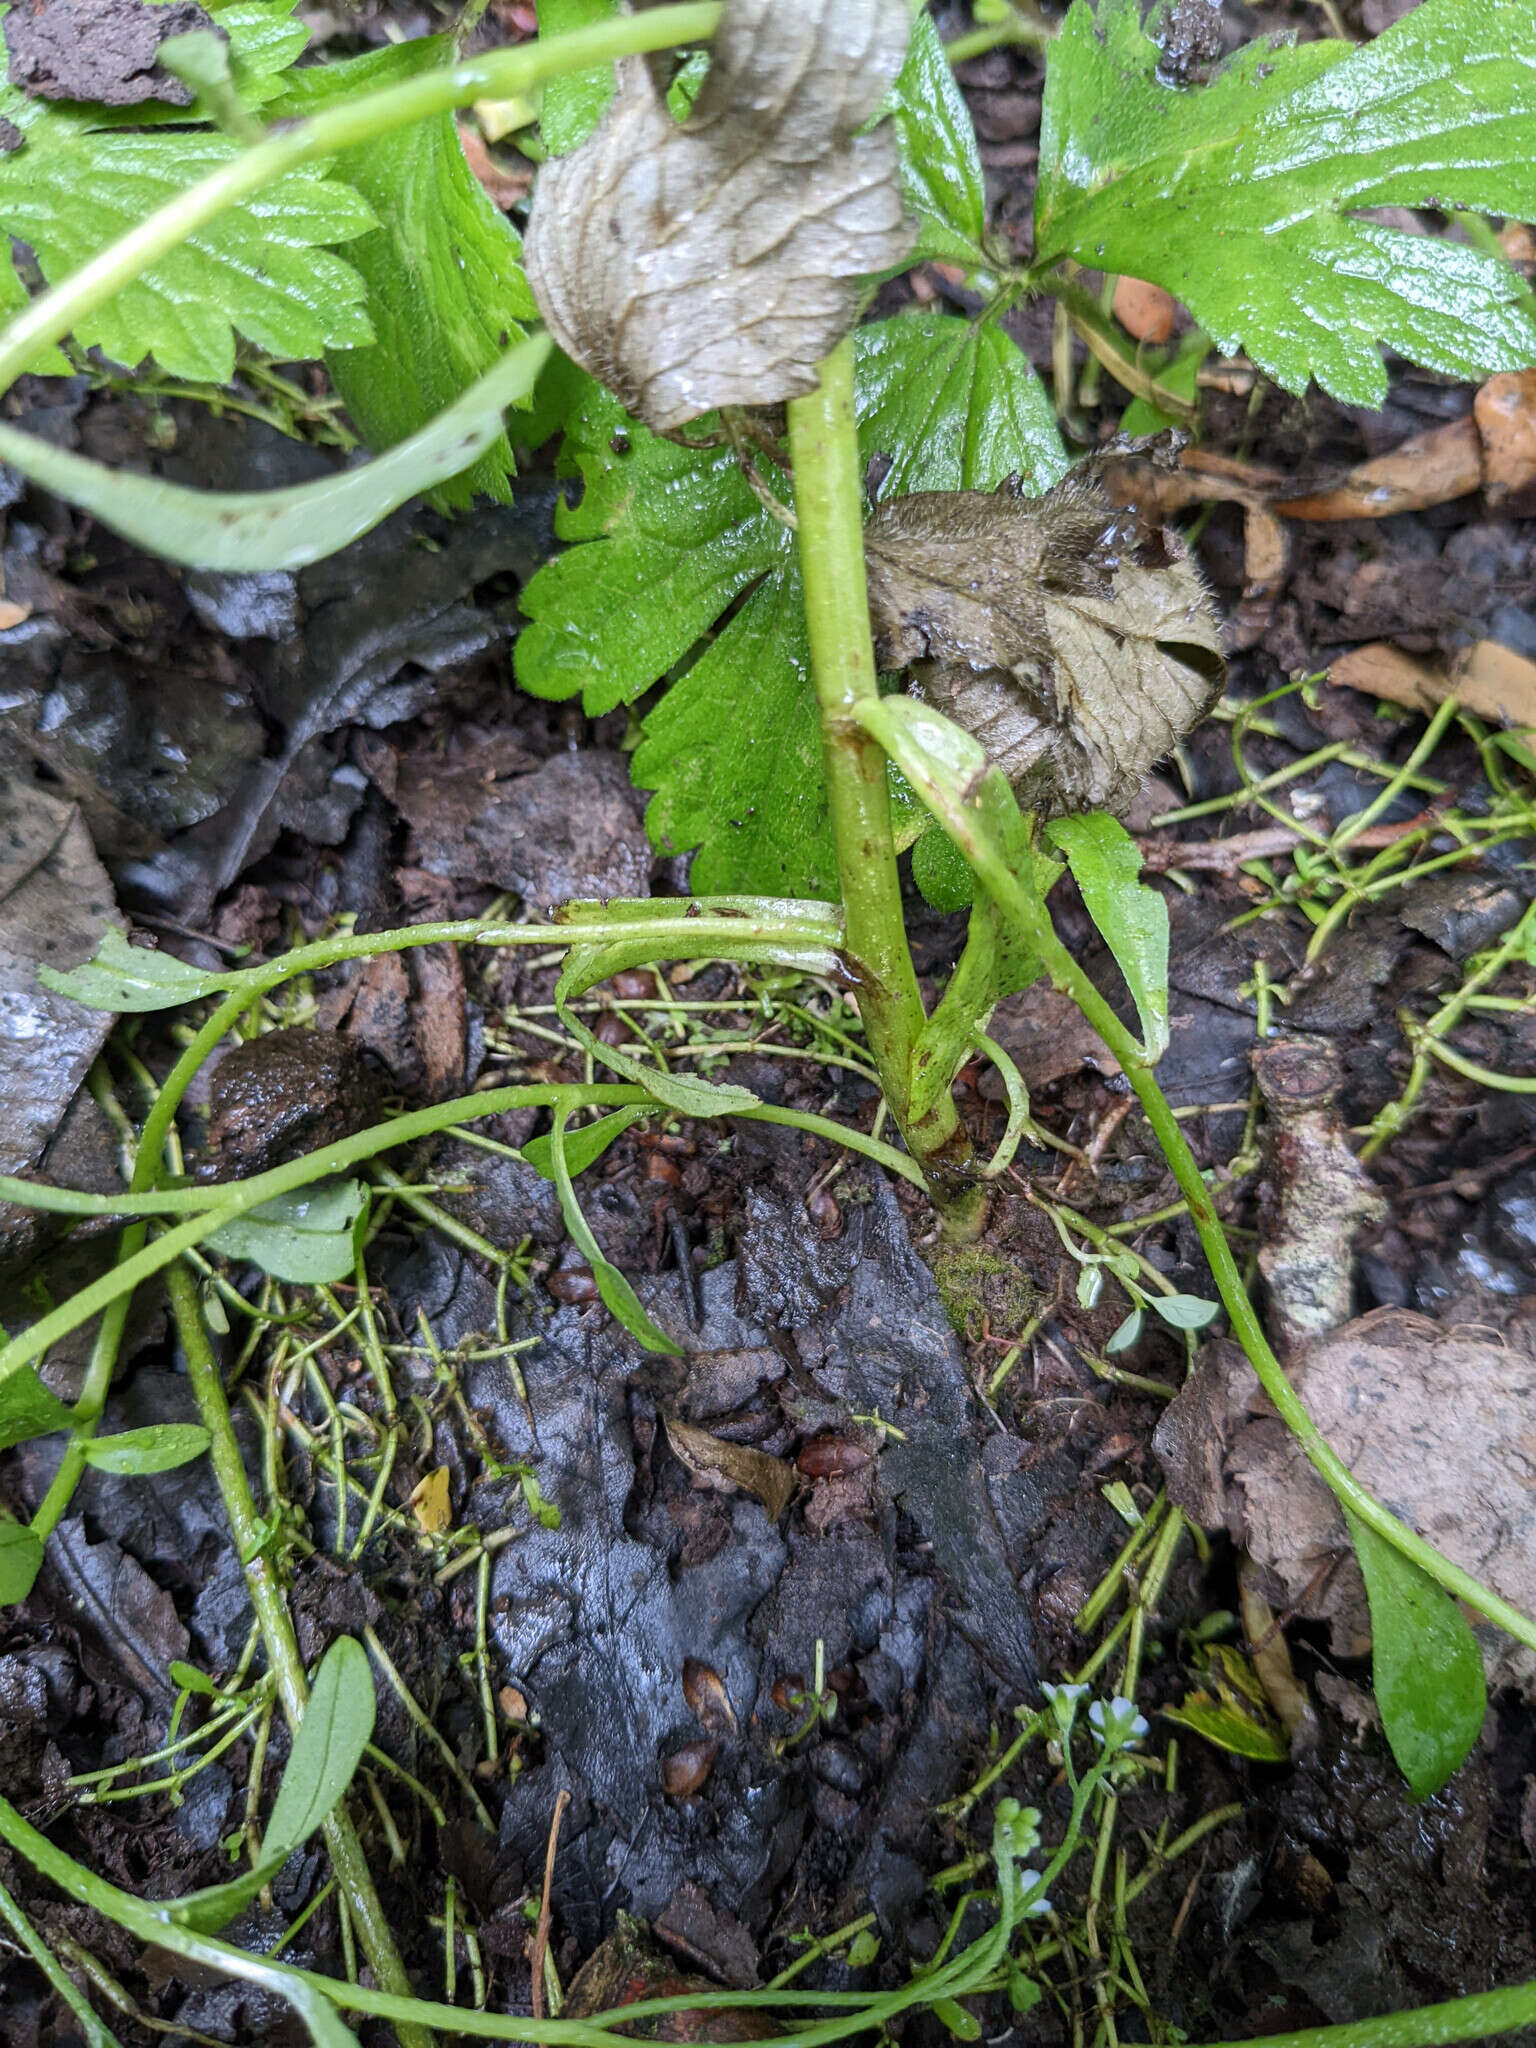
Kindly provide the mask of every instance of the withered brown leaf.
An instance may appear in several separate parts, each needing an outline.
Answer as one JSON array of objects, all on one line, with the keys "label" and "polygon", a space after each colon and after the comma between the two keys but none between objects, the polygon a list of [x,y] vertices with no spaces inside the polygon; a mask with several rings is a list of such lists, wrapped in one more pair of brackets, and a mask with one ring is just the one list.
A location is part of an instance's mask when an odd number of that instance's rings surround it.
[{"label": "withered brown leaf", "polygon": [[861,136],[901,66],[911,25],[907,0],[728,0],[707,76],[688,119],[678,123],[667,106],[664,73],[652,59],[621,62],[617,94],[592,136],[540,172],[525,239],[526,272],[542,313],[562,347],[652,429],[669,432],[720,406],[769,404],[816,388],[815,366],[855,324],[860,276],[900,264],[913,240],[902,199],[896,143],[888,122]]},{"label": "withered brown leaf", "polygon": [[1040,497],[1025,497],[1012,478],[995,492],[915,493],[877,508],[864,531],[871,615],[881,666],[909,671],[925,699],[972,733],[1007,776],[1023,807],[1048,815],[1129,808],[1147,771],[1201,719],[1219,692],[1224,672],[1216,616],[1197,569],[1176,535],[1113,503],[1092,460]]}]

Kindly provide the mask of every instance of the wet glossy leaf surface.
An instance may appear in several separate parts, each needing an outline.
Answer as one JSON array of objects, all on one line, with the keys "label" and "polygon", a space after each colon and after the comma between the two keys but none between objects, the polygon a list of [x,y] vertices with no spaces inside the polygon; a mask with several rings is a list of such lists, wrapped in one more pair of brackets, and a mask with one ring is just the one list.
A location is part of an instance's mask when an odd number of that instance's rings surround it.
[{"label": "wet glossy leaf surface", "polygon": [[1536,348],[1536,321],[1527,287],[1505,263],[1439,236],[1413,235],[1362,217],[1363,209],[1392,206],[1464,207],[1522,220],[1536,212],[1536,17],[1524,0],[1426,0],[1361,50],[1334,39],[1249,45],[1205,87],[1172,87],[1159,79],[1159,47],[1142,28],[1136,0],[1107,0],[1096,12],[1077,0],[1052,50],[1044,106],[1036,219],[1037,260],[1064,258],[1163,284],[1229,356],[1245,352],[1289,391],[1302,391],[1311,377],[1342,399],[1376,407],[1388,388],[1378,343],[1453,377],[1527,366]]}]

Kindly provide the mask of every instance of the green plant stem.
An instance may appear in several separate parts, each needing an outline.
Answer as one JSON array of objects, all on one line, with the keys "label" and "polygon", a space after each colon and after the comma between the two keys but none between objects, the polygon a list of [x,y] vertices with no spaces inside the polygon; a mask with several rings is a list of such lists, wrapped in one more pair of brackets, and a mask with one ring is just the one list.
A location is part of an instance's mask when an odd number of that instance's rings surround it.
[{"label": "green plant stem", "polygon": [[[0,1349],[0,1381],[96,1314],[129,1296],[135,1287],[237,1216],[315,1180],[339,1174],[381,1152],[458,1125],[518,1108],[627,1107],[652,1101],[643,1087],[621,1084],[572,1085],[530,1084],[490,1090],[438,1104],[367,1130],[247,1180],[216,1185],[217,1206],[198,1205],[188,1219],[148,1245],[142,1243],[107,1272]],[[843,1143],[921,1185],[925,1185],[913,1163],[878,1141],[811,1114],[764,1104],[730,1112],[733,1116],[799,1128],[834,1143]],[[77,1196],[19,1181],[8,1184],[23,1202],[44,1209],[78,1213]],[[189,1205],[181,1197],[197,1190],[139,1197],[140,1205],[179,1212]],[[118,1198],[84,1198],[119,1203],[132,1210],[133,1194]]]},{"label": "green plant stem", "polygon": [[868,612],[862,537],[862,486],[854,406],[852,341],[846,338],[820,366],[818,390],[787,405],[799,552],[812,668],[820,715],[829,804],[846,924],[846,952],[857,978],[860,1013],[887,1099],[952,1236],[975,1236],[984,1217],[985,1191],[965,1182],[971,1147],[948,1090],[925,1116],[914,1120],[909,1113],[912,1058],[926,1019],[906,936],[890,809],[885,753],[854,716],[860,701],[879,699]]},{"label": "green plant stem", "polygon": [[[263,1549],[265,1528],[252,1497],[219,1370],[204,1325],[195,1279],[185,1263],[178,1260],[166,1273],[169,1298],[199,1415],[210,1435],[209,1456],[289,1729],[296,1734],[310,1695],[288,1607],[273,1564]],[[412,1988],[351,1819],[342,1804],[321,1823],[329,1856],[367,1961],[381,1987],[409,1999]],[[420,2024],[400,2022],[402,2048],[432,2048],[432,2035]]]},{"label": "green plant stem", "polygon": [[0,1884],[0,1920],[10,1929],[12,1936],[47,1980],[56,1995],[77,2020],[88,2048],[121,2048],[117,2039],[100,2019],[59,1961],[37,1933],[8,1891]]},{"label": "green plant stem", "polygon": [[[46,1541],[67,1508],[85,1467],[85,1446],[95,1434],[108,1393],[132,1299],[131,1288],[106,1304],[82,1388],[73,1411],[75,1420],[58,1469],[29,1525],[40,1541]],[[231,996],[218,1006],[179,1057],[149,1110],[135,1153],[129,1196],[153,1191],[159,1176],[166,1141],[187,1086],[242,1012],[247,998]],[[139,1221],[126,1228],[119,1239],[115,1270],[143,1251],[147,1237],[147,1225]]]},{"label": "green plant stem", "polygon": [[554,76],[605,64],[624,56],[712,38],[722,10],[715,0],[690,0],[597,24],[571,34],[488,53],[334,106],[276,132],[172,199],[15,316],[0,334],[0,391],[8,387],[45,348],[62,340],[87,315],[211,220],[291,170],[375,139],[397,128],[479,100],[521,98]]},{"label": "green plant stem", "polygon": [[1197,1162],[1137,1040],[1061,942],[1043,904],[1033,901],[1012,876],[993,872],[986,878],[1006,913],[1035,950],[1056,988],[1069,997],[1121,1062],[1188,1206],[1229,1321],[1273,1406],[1341,1504],[1439,1584],[1528,1646],[1536,1649],[1536,1622],[1518,1611],[1401,1522],[1368,1492],[1324,1439],[1288,1380],[1262,1328]]}]

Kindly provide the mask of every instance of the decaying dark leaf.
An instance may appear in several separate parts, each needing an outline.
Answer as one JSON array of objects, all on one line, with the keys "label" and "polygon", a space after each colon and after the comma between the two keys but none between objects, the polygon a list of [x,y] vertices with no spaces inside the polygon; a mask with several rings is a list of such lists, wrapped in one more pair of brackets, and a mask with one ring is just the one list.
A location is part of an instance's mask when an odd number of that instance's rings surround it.
[{"label": "decaying dark leaf", "polygon": [[1111,502],[1096,464],[1083,464],[1042,497],[1026,498],[1012,478],[996,492],[914,493],[879,506],[864,531],[871,613],[882,666],[910,671],[925,699],[972,732],[1006,774],[1024,807],[1046,815],[1128,808],[1149,768],[1200,720],[1219,691],[1223,672],[1216,617],[1197,570],[1176,535]]},{"label": "decaying dark leaf", "polygon": [[730,0],[714,45],[711,67],[688,119],[678,122],[667,105],[665,72],[642,57],[621,64],[616,98],[587,142],[541,169],[525,240],[526,272],[541,310],[563,348],[653,429],[670,432],[718,406],[768,404],[815,389],[815,366],[855,323],[860,277],[901,263],[913,241],[901,194],[896,141],[887,123],[861,136],[902,64],[911,22],[906,0]]}]

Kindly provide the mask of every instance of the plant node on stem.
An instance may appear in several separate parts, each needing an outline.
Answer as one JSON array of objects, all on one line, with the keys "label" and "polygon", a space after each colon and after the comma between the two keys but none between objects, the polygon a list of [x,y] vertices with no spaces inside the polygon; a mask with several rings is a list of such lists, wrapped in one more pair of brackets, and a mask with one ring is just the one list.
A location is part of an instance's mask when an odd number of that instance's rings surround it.
[{"label": "plant node on stem", "polygon": [[883,750],[852,715],[859,701],[878,697],[867,602],[862,533],[862,491],[854,407],[852,342],[846,338],[821,365],[818,391],[787,405],[807,628],[822,734],[829,805],[846,921],[845,960],[857,984],[860,1011],[886,1097],[915,1159],[923,1171],[948,1239],[961,1242],[978,1236],[987,1213],[985,1191],[972,1177],[972,1145],[947,1090],[923,1117],[910,1116],[910,1063],[926,1018],[906,938]]}]

